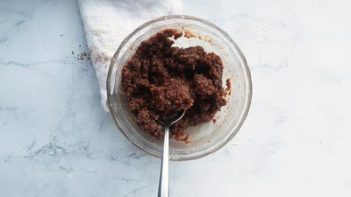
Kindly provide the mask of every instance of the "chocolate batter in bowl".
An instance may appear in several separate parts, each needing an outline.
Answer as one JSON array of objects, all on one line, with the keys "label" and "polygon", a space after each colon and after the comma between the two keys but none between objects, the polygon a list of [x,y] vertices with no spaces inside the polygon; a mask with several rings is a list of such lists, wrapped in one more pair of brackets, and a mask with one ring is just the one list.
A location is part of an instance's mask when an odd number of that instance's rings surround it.
[{"label": "chocolate batter in bowl", "polygon": [[[118,127],[127,138],[140,148],[153,155],[160,156],[162,152],[162,143],[157,137],[160,133],[145,132],[145,128],[149,129],[147,113],[139,110],[141,99],[133,99],[134,103],[130,104],[131,98],[136,92],[131,91],[128,98],[126,92],[128,85],[133,88],[133,83],[141,84],[154,94],[152,100],[153,107],[163,113],[167,113],[166,109],[177,109],[156,101],[164,99],[162,94],[171,95],[166,88],[151,85],[141,79],[135,82],[126,85],[126,79],[133,71],[134,67],[129,70],[123,69],[129,62],[133,60],[143,44],[161,32],[167,32],[173,35],[173,47],[181,49],[191,49],[185,54],[213,54],[209,57],[203,56],[214,60],[220,58],[223,68],[222,79],[217,87],[223,86],[222,91],[208,85],[210,80],[216,78],[199,73],[191,77],[195,80],[189,84],[194,84],[195,89],[190,89],[200,95],[213,94],[215,90],[219,96],[217,102],[220,109],[214,116],[212,121],[203,121],[204,123],[189,127],[175,136],[178,140],[172,139],[171,143],[170,156],[171,160],[185,160],[198,158],[216,151],[234,137],[245,120],[250,105],[252,92],[250,73],[245,58],[237,46],[225,32],[209,22],[191,16],[167,16],[153,20],[142,25],[129,35],[122,43],[112,59],[108,75],[107,84],[108,103],[113,117]],[[176,107],[185,108],[191,106],[194,101],[188,96],[189,86],[184,80],[188,77],[170,73],[177,78],[167,82],[167,86],[182,87],[178,94],[185,94],[177,98],[184,104]],[[174,52],[176,61],[183,52]],[[179,104],[174,96],[168,100]],[[164,84],[164,82],[153,81],[152,83]],[[197,88],[204,85],[209,86],[205,88]],[[139,123],[144,120],[145,127]],[[206,101],[203,109],[207,109]],[[174,31],[180,34],[174,36]],[[221,101],[221,97],[226,98]],[[139,118],[136,114],[141,114]],[[156,72],[160,74],[165,72]],[[181,33],[181,37],[177,38]],[[164,69],[160,67],[156,69]]]}]

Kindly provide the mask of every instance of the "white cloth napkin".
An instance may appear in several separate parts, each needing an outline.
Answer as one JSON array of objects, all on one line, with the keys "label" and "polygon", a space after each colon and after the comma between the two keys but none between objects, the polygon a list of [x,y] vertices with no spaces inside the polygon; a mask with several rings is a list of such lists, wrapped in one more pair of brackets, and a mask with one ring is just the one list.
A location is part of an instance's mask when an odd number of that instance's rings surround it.
[{"label": "white cloth napkin", "polygon": [[182,10],[182,4],[181,0],[117,0],[80,0],[79,3],[81,16],[86,34],[87,41],[90,52],[90,56],[95,69],[100,88],[101,100],[104,109],[108,112],[106,89],[106,80],[110,61],[122,40],[131,32],[140,25],[147,21],[160,16],[171,14],[181,14]]}]

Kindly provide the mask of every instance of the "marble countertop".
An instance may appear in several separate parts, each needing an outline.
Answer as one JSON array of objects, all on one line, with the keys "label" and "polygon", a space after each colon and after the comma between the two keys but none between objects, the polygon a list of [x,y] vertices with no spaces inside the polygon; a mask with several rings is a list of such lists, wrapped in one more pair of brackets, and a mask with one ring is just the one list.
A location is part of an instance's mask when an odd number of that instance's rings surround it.
[{"label": "marble countertop", "polygon": [[[225,29],[234,31],[233,37],[246,55],[252,72],[254,91],[252,106],[246,122],[236,137],[220,151],[204,158],[192,161],[171,163],[171,195],[175,197],[198,196],[245,197],[268,196],[351,196],[351,124],[348,113],[351,109],[351,60],[349,56],[351,49],[351,24],[350,1],[345,0],[327,1],[287,1],[270,0],[266,1],[219,1],[207,1],[205,6],[199,9],[200,1],[186,1],[184,13],[201,17],[212,16],[212,21]],[[77,3],[70,0],[54,1],[50,0],[0,1],[0,196],[13,197],[112,197],[156,196],[160,161],[145,154],[128,142],[116,128],[110,116],[101,108],[97,82],[92,65],[87,57],[80,57],[82,53],[88,52]]]}]

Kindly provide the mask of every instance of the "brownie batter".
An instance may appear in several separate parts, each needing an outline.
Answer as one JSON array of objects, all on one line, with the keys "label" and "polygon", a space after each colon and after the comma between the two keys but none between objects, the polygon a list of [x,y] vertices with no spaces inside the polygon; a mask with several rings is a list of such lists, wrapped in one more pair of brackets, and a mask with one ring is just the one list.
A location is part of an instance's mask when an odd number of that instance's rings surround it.
[{"label": "brownie batter", "polygon": [[137,123],[142,129],[159,139],[163,137],[163,125],[160,123],[164,118],[187,109],[185,116],[181,120],[171,127],[172,135],[176,140],[188,141],[188,136],[184,132],[185,128],[206,122],[211,121],[216,113],[222,106],[226,105],[225,92],[222,86],[222,82],[223,64],[220,57],[214,53],[208,53],[200,46],[181,48],[172,46],[175,39],[179,38],[183,34],[173,29],[168,29],[158,33],[149,39],[142,42],[131,59],[124,66],[122,72],[122,88],[127,98],[129,110],[135,115]]}]

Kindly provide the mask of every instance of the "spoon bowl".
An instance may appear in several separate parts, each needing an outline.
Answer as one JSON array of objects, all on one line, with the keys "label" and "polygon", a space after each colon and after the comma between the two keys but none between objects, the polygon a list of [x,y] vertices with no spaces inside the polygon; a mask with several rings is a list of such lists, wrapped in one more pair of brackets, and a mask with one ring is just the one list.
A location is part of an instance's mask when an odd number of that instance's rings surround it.
[{"label": "spoon bowl", "polygon": [[159,121],[162,125],[166,127],[167,126],[171,126],[177,122],[184,117],[184,116],[186,112],[186,110],[184,110],[173,114],[170,116],[166,117],[162,120],[159,120]]}]

